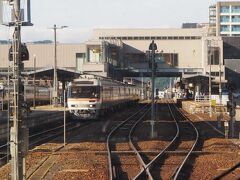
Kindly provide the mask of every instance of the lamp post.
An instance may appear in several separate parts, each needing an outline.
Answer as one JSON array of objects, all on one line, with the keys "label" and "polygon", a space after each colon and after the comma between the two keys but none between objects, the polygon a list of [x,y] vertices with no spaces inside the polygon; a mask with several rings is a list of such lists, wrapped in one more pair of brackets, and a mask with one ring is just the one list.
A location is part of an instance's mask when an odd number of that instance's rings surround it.
[{"label": "lamp post", "polygon": [[57,104],[58,90],[58,84],[57,69],[57,32],[56,34],[57,29],[63,29],[68,27],[69,26],[65,26],[57,27],[55,23],[54,26],[51,28],[49,28],[54,30],[54,70],[53,85],[53,94],[52,92],[53,100],[53,104],[56,108]]},{"label": "lamp post", "polygon": [[212,57],[212,49],[210,41],[208,41],[208,48],[211,48],[209,49],[208,50],[209,67],[209,116],[212,117],[212,111],[211,96],[211,71]]},{"label": "lamp post", "polygon": [[36,107],[36,81],[35,83],[36,77],[36,56],[34,53],[33,57],[34,63],[34,76],[33,80],[34,88],[34,92],[33,105],[34,110]]}]

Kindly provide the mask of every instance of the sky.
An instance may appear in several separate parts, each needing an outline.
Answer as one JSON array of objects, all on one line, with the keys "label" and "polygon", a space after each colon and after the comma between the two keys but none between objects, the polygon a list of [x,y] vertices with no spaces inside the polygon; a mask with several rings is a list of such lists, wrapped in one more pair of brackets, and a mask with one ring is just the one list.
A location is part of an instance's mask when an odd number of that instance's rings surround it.
[{"label": "sky", "polygon": [[[22,27],[22,41],[27,42],[42,40],[53,40],[53,30],[49,29],[55,24],[58,26],[68,26],[68,28],[59,30],[57,32],[57,41],[65,43],[76,43],[83,42],[91,38],[92,30],[96,28],[181,28],[182,23],[193,22],[208,22],[208,7],[211,5],[216,3],[216,0],[66,0],[31,0],[32,18],[33,27]],[[11,38],[11,29],[0,25],[0,39],[7,39]],[[23,4],[27,0],[22,0]]]}]

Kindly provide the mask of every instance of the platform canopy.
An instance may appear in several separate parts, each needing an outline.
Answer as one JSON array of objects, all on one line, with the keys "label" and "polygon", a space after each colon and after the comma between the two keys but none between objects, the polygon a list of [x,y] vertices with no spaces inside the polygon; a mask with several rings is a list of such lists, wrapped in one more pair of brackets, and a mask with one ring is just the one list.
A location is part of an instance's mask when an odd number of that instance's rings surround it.
[{"label": "platform canopy", "polygon": [[[78,71],[72,69],[62,68],[57,68],[57,76],[59,81],[70,81],[75,78],[78,78],[82,73]],[[44,77],[49,79],[53,79],[54,73],[54,68],[53,67],[47,68],[39,69],[35,71],[31,71],[26,73],[26,75],[34,77],[34,73],[36,78],[42,78]]]},{"label": "platform canopy", "polygon": [[[198,75],[190,75],[183,77],[183,82],[191,83],[196,84],[202,84],[207,83],[208,85],[209,77],[208,75],[196,74]],[[213,77],[210,79],[214,79]]]}]

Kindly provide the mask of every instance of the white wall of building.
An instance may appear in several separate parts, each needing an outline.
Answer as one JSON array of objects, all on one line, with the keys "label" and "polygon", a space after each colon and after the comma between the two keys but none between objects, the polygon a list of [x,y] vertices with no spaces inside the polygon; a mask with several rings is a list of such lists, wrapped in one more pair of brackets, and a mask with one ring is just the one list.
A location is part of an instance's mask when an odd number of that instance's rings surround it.
[{"label": "white wall of building", "polygon": [[[30,60],[29,61],[25,61],[24,66],[25,64],[25,68],[32,68],[34,65],[33,61],[34,53],[36,56],[36,67],[39,68],[52,67],[54,63],[54,45],[52,44],[27,44],[30,56]],[[85,53],[86,51],[86,46],[83,44],[58,44],[57,47],[57,66],[60,67],[72,68],[76,68],[76,53]],[[9,45],[0,45],[0,68],[7,68],[9,63],[8,60],[8,53]]]}]

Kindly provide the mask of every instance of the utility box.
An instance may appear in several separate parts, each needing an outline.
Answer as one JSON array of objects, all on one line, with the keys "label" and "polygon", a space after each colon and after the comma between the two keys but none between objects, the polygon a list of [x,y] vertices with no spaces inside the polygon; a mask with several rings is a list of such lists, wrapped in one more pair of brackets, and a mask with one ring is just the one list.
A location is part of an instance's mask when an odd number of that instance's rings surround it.
[{"label": "utility box", "polygon": [[[0,0],[0,24],[8,26],[14,26],[15,24],[15,17],[13,8],[13,4],[11,1],[7,0]],[[21,6],[20,17],[21,18],[22,26],[30,26],[34,25],[31,22],[31,0],[19,0],[22,2],[20,3],[24,5],[25,6]],[[7,19],[7,17],[11,17],[11,20]]]}]

